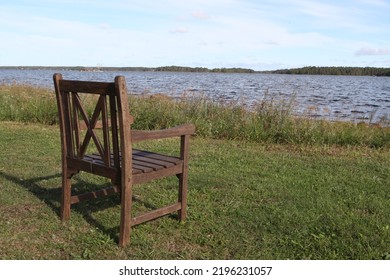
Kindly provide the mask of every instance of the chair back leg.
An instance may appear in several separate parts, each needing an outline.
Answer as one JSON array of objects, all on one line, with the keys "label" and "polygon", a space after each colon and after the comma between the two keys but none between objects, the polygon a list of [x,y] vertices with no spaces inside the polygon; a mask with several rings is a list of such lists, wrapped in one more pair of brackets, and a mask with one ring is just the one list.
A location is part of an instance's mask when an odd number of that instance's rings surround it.
[{"label": "chair back leg", "polygon": [[68,173],[68,172],[64,170],[62,174],[62,184],[61,205],[60,216],[62,221],[66,221],[70,219],[71,193],[71,179],[72,175]]}]

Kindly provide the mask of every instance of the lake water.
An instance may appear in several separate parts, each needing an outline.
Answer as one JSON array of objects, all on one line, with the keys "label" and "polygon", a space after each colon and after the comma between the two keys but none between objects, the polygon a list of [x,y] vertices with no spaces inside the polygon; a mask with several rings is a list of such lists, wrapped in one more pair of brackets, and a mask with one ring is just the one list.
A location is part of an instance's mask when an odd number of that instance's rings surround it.
[{"label": "lake water", "polygon": [[[164,72],[116,72],[112,71],[94,72],[71,71],[59,69],[65,79],[73,79],[107,81],[112,81],[116,75],[125,75],[129,92],[136,94],[149,94],[162,93],[174,97],[179,97],[186,93],[192,93],[205,95],[217,101],[237,101],[251,108],[255,104],[267,99],[282,101],[293,104],[293,110],[295,114],[309,117],[336,120],[378,122],[382,119],[390,120],[390,77],[350,76],[285,75],[279,74],[200,73]],[[51,70],[10,70],[0,69],[0,83],[20,83],[52,88],[52,76],[55,71]]]}]

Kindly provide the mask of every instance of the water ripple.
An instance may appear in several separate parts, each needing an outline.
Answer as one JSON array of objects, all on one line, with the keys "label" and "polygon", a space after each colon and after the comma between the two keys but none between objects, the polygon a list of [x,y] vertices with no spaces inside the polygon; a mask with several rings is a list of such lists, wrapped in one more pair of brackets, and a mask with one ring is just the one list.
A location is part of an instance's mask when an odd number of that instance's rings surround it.
[{"label": "water ripple", "polygon": [[[106,81],[113,80],[116,75],[122,75],[126,77],[129,91],[135,94],[149,93],[147,94],[162,93],[175,97],[179,97],[186,93],[202,94],[219,101],[224,100],[228,101],[241,100],[249,107],[264,100],[275,100],[294,101],[294,114],[318,118],[359,121],[364,120],[377,121],[390,115],[390,77],[327,76],[293,75],[245,74],[199,73],[153,72],[115,72],[111,71],[95,72],[66,71],[59,69],[65,79],[76,79]],[[52,88],[52,70],[8,70],[0,69],[0,83],[21,83]]]}]

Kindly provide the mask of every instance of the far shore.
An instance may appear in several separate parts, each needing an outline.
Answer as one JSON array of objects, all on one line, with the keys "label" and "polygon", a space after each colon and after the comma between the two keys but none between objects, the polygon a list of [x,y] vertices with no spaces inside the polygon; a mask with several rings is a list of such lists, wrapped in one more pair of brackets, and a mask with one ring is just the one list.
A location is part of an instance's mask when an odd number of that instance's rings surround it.
[{"label": "far shore", "polygon": [[19,70],[66,70],[95,72],[104,71],[136,71],[179,72],[194,72],[217,73],[251,73],[274,74],[319,75],[335,75],[358,76],[373,76],[377,77],[382,76],[390,77],[390,68],[366,67],[322,67],[310,66],[299,68],[268,70],[255,70],[247,68],[236,67],[224,68],[214,68],[210,69],[205,67],[170,66],[152,67],[118,67],[84,66],[0,66],[0,69]]}]

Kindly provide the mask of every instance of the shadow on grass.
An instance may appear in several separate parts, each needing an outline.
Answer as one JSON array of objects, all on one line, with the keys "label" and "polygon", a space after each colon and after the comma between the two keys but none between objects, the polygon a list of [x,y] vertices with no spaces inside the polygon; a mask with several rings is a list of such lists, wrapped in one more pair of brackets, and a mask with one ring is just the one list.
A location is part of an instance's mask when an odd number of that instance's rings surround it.
[{"label": "shadow on grass", "polygon": [[0,172],[0,176],[9,181],[29,191],[38,198],[44,202],[59,216],[60,210],[57,204],[55,203],[60,201],[59,199],[61,196],[61,192],[60,188],[51,189],[43,187],[38,183],[45,180],[55,179],[55,178],[61,177],[61,174],[57,174],[28,179],[22,179],[13,175],[7,174],[1,171]]},{"label": "shadow on grass", "polygon": [[[0,177],[1,177],[27,190],[50,207],[53,212],[60,218],[61,185],[55,188],[50,188],[42,186],[41,182],[49,180],[61,178],[61,173],[29,179],[23,179],[0,171]],[[71,210],[81,214],[85,221],[95,228],[99,229],[104,234],[108,236],[118,243],[119,239],[119,226],[120,220],[118,217],[118,226],[110,227],[100,222],[92,216],[95,211],[100,211],[120,205],[120,194],[113,194],[108,196],[85,201],[72,205]],[[77,177],[73,177],[72,189],[77,190],[78,193],[88,192],[87,191],[105,188],[109,186],[109,183],[101,184],[99,185],[88,182]],[[133,197],[133,202],[138,202],[148,209],[153,210],[157,209],[158,207],[135,197]],[[170,214],[169,217],[177,219],[177,214]]]}]

